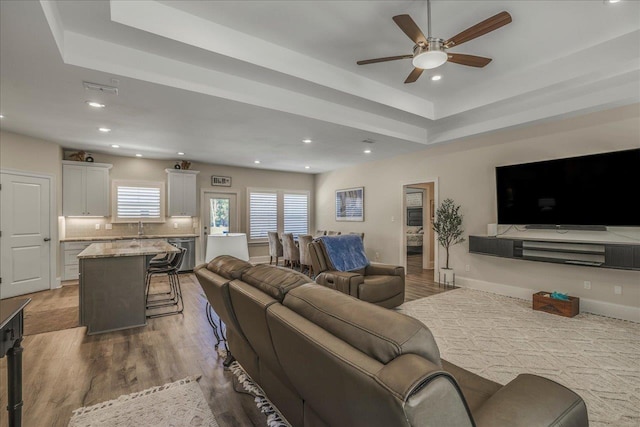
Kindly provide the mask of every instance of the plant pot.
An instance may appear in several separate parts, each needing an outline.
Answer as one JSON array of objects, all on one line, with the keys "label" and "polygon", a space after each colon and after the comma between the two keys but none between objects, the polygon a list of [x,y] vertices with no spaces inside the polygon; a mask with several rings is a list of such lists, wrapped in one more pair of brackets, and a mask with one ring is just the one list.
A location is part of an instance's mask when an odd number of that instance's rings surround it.
[{"label": "plant pot", "polygon": [[438,275],[439,279],[439,283],[446,285],[455,285],[455,273],[453,269],[441,268],[440,267]]}]

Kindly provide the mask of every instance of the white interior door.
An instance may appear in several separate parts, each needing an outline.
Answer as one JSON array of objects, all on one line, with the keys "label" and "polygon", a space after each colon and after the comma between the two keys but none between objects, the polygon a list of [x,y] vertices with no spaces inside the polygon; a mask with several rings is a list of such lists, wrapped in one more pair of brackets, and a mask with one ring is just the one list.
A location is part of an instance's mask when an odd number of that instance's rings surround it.
[{"label": "white interior door", "polygon": [[0,298],[6,298],[38,291],[50,288],[51,261],[50,254],[51,249],[50,232],[50,181],[45,178],[32,177],[3,173],[0,176],[0,278]]}]

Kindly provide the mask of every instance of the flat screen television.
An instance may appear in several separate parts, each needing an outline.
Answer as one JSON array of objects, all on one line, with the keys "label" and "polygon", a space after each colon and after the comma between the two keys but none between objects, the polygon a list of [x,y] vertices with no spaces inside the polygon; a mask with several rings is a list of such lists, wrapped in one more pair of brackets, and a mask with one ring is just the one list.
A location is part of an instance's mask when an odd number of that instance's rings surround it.
[{"label": "flat screen television", "polygon": [[628,150],[530,163],[496,167],[496,174],[498,217],[498,224],[513,224],[551,226],[640,226],[640,149]]}]

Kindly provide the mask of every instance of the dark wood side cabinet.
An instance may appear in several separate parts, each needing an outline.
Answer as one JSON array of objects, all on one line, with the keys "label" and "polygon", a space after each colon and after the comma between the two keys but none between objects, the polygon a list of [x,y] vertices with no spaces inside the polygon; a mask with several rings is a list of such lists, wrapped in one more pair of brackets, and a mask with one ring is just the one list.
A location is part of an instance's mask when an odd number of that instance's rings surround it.
[{"label": "dark wood side cabinet", "polygon": [[13,299],[0,301],[0,358],[7,356],[7,369],[8,427],[20,427],[21,425],[23,400],[22,402],[22,355],[23,349],[21,345],[23,337],[23,311],[25,307],[31,300],[28,298],[24,299]]},{"label": "dark wood side cabinet", "polygon": [[499,257],[575,265],[628,270],[640,270],[640,244],[629,244],[568,241],[552,241],[517,239],[502,237],[478,236],[469,236],[469,252],[472,253]]}]

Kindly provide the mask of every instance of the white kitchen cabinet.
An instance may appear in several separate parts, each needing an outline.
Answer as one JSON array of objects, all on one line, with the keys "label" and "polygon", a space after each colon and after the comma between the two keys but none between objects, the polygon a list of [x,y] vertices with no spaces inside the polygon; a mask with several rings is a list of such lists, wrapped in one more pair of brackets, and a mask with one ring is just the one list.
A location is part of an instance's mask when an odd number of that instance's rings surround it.
[{"label": "white kitchen cabinet", "polygon": [[98,240],[94,241],[70,242],[61,242],[62,248],[63,260],[64,266],[62,276],[62,281],[71,280],[77,280],[79,272],[79,262],[77,255],[93,243],[105,243],[110,242],[107,240]]},{"label": "white kitchen cabinet", "polygon": [[111,164],[93,163],[88,164],[74,161],[63,161],[63,216],[110,216],[109,207],[109,170],[112,166]]},{"label": "white kitchen cabinet", "polygon": [[200,171],[181,170],[171,169],[166,169],[168,176],[168,216],[197,216],[196,206],[197,194],[197,189],[196,176]]}]

